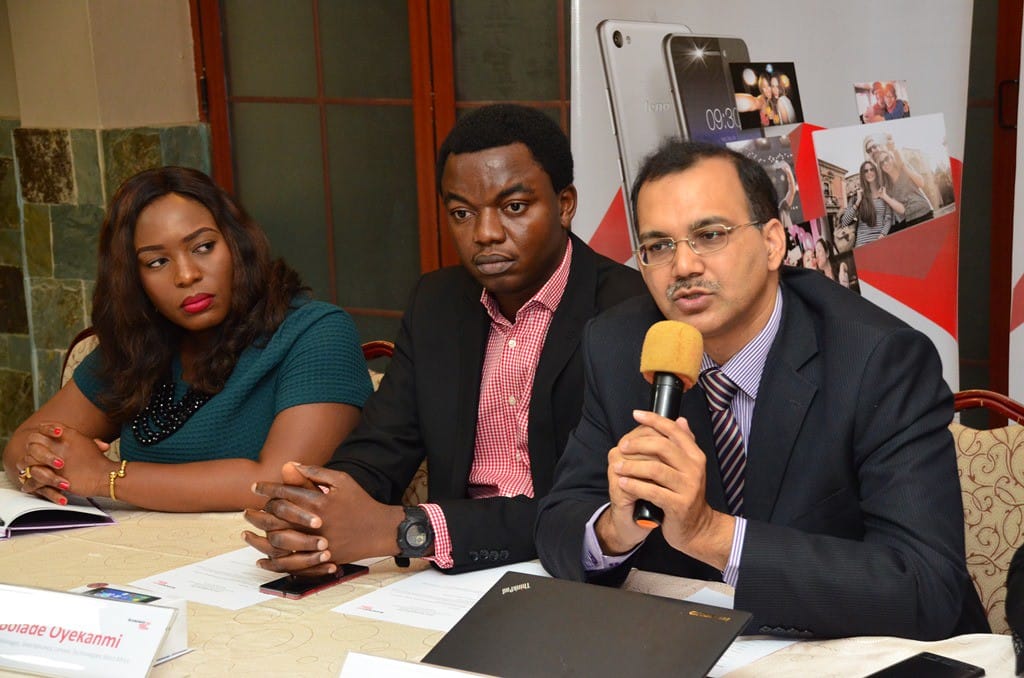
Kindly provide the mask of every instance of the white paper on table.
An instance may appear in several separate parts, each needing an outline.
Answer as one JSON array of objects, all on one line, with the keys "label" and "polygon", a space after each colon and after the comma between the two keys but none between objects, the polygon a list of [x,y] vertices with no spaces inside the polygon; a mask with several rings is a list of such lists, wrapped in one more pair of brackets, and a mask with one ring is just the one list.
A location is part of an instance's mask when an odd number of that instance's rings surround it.
[{"label": "white paper on table", "polygon": [[378,657],[349,651],[338,678],[378,678],[383,675],[392,678],[442,678],[446,676],[477,676],[482,674],[468,673],[463,671],[426,664],[414,663],[395,659]]},{"label": "white paper on table", "polygon": [[550,576],[536,560],[473,572],[454,575],[443,574],[433,569],[421,572],[362,596],[348,601],[332,610],[336,612],[422,628],[447,632],[483,595],[506,572],[512,571],[543,576]]},{"label": "white paper on table", "polygon": [[257,549],[247,547],[142,579],[136,580],[132,584],[194,602],[219,607],[230,610],[236,610],[262,602],[272,597],[259,591],[259,586],[283,575],[265,570],[255,564],[263,555]]},{"label": "white paper on table", "polygon": [[734,595],[715,591],[707,587],[703,587],[692,595],[686,597],[685,600],[696,603],[726,608],[730,609],[734,609]]},{"label": "white paper on table", "polygon": [[738,637],[730,646],[708,673],[709,678],[718,678],[744,666],[751,664],[761,658],[800,641],[787,639],[764,639],[756,637]]}]

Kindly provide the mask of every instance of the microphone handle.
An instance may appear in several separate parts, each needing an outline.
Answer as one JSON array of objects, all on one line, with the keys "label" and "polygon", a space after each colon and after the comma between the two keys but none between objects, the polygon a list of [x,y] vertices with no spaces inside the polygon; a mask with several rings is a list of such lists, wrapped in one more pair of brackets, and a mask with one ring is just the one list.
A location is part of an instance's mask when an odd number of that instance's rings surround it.
[{"label": "microphone handle", "polygon": [[[678,417],[684,386],[682,381],[672,373],[657,372],[654,376],[651,393],[651,411],[670,419]],[[633,520],[639,525],[646,528],[654,528],[660,526],[664,519],[664,512],[661,508],[646,500],[638,500],[634,506]]]}]

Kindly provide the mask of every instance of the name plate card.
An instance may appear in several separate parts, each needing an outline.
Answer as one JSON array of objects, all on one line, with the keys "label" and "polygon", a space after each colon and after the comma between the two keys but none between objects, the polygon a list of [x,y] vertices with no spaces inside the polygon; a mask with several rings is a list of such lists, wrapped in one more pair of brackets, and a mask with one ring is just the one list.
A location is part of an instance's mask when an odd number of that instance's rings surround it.
[{"label": "name plate card", "polygon": [[145,676],[151,667],[156,653],[176,613],[176,609],[40,589],[0,584],[0,667],[50,676]]}]

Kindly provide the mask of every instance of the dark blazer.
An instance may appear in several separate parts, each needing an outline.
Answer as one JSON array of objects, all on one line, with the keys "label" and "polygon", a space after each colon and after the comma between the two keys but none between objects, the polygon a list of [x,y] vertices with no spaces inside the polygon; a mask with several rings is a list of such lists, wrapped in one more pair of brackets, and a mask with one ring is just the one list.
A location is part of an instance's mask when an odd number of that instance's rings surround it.
[{"label": "dark blazer", "polygon": [[1018,676],[1024,673],[1024,621],[1024,548],[1020,548],[1015,551],[1008,568],[1005,604],[1005,612],[1007,621],[1010,627],[1016,659],[1015,671]]},{"label": "dark blazer", "polygon": [[[786,268],[782,274],[783,312],[780,328],[768,356],[751,424],[744,496],[747,524],[734,605],[755,615],[747,632],[800,636],[892,635],[926,639],[987,630],[982,609],[966,572],[961,501],[954,446],[948,428],[953,411],[951,394],[943,379],[938,355],[928,338],[884,311],[815,272]],[[584,340],[586,390],[583,417],[557,467],[555,486],[541,504],[536,543],[544,566],[558,576],[580,580],[586,577],[581,561],[584,525],[608,498],[606,470],[608,450],[635,425],[630,410],[650,408],[650,387],[638,373],[639,352],[648,326],[663,318],[650,297],[628,301],[591,322]],[[673,550],[656,530],[624,565],[591,580],[618,585],[630,567],[719,581],[722,573]],[[704,392],[698,387],[684,394],[681,410],[707,457],[706,498],[714,509],[727,512]]]},{"label": "dark blazer", "polygon": [[[423,458],[428,459],[428,499],[442,507],[452,541],[455,566],[450,573],[535,558],[533,534],[537,499],[523,496],[477,500],[467,498],[468,477],[474,455],[479,393],[490,320],[480,301],[481,288],[461,265],[426,274],[420,280],[403,317],[395,351],[378,391],[365,403],[360,424],[326,466],[350,473],[368,492],[381,502],[397,503]],[[583,388],[581,341],[584,324],[600,311],[646,291],[638,272],[599,255],[572,235],[573,253],[566,289],[551,322],[534,379],[530,405],[528,441],[535,498],[550,491],[554,467],[581,412]]]}]

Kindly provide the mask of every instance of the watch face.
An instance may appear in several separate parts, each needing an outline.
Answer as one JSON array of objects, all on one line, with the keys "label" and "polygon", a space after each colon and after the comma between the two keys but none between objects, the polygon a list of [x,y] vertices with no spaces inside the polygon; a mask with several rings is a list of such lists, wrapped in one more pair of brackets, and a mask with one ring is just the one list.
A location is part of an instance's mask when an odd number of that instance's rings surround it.
[{"label": "watch face", "polygon": [[423,525],[413,524],[409,526],[406,532],[406,540],[409,545],[414,548],[419,548],[425,545],[427,538],[427,532]]}]

